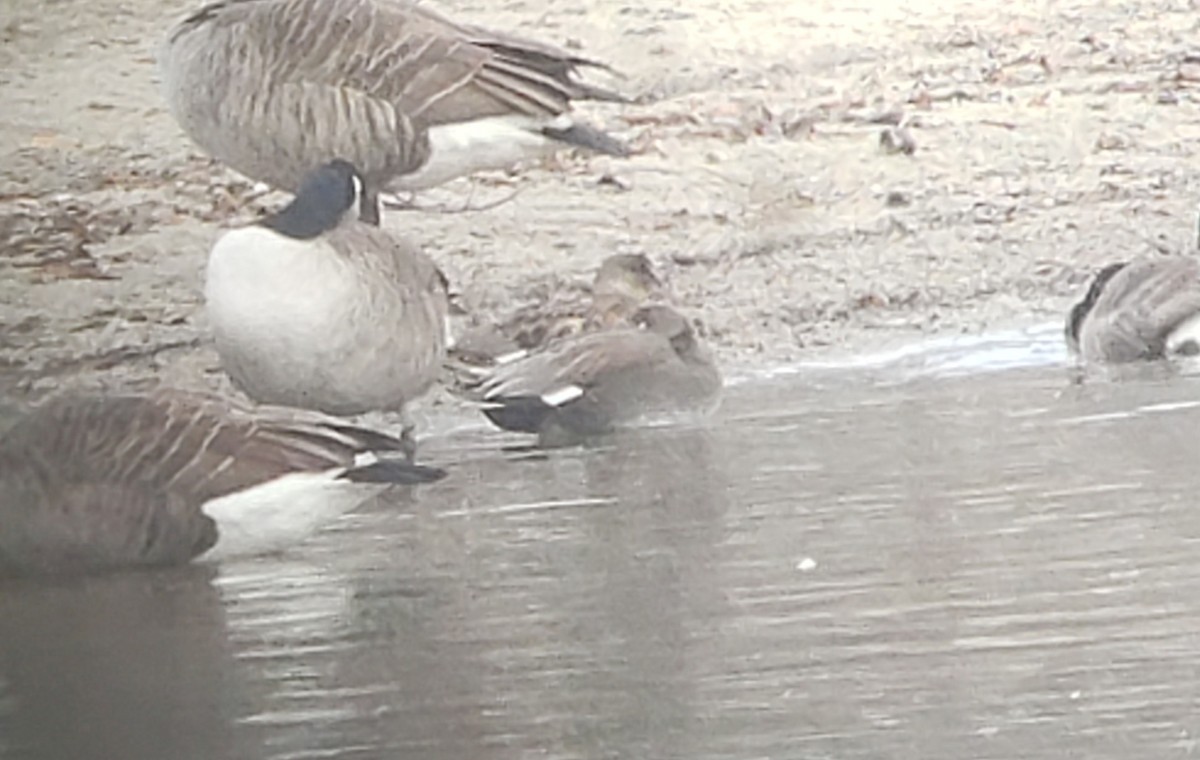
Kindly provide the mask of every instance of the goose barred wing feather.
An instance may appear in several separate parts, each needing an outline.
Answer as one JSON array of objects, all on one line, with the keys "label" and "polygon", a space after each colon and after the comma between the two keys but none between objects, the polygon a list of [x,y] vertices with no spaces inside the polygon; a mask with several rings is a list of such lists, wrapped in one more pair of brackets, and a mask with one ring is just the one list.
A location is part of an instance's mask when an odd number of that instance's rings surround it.
[{"label": "goose barred wing feather", "polygon": [[570,99],[584,96],[593,90],[572,77],[580,65],[598,65],[551,46],[472,26],[460,26],[424,6],[401,0],[228,0],[208,6],[185,20],[172,37],[171,45],[187,49],[187,35],[211,35],[224,40],[224,45],[205,44],[206,50],[220,49],[233,59],[210,71],[237,65],[240,60],[256,63],[270,82],[310,85],[310,97],[338,98],[355,92],[425,125],[504,115],[514,110],[531,115],[556,115],[568,109]]},{"label": "goose barred wing feather", "polygon": [[[4,531],[0,535],[0,577],[7,575],[75,574],[133,565],[166,565],[186,562],[214,546],[218,538],[216,523],[202,512],[192,500],[180,494],[164,492],[147,483],[77,482],[54,487],[52,500],[40,496],[38,479],[30,477],[33,471],[26,467],[23,479],[0,473],[0,484],[6,491],[0,495],[0,507],[6,516]],[[18,515],[10,511],[24,507],[27,511]],[[5,454],[0,452],[0,465],[5,465]]]},{"label": "goose barred wing feather", "polygon": [[[296,191],[303,177],[294,167],[310,167],[338,157],[352,162],[369,184],[418,169],[430,157],[427,136],[413,124],[414,109],[420,105],[422,82],[405,80],[405,68],[419,65],[423,57],[436,54],[438,50],[405,32],[406,23],[377,24],[390,4],[356,0],[227,0],[206,6],[175,27],[161,55],[167,80],[166,92],[177,120],[207,151],[262,180],[288,190]],[[442,78],[454,67],[463,76],[474,64],[445,61]],[[269,147],[243,138],[256,133],[274,135]]]},{"label": "goose barred wing feather", "polygon": [[199,510],[200,500],[180,490],[167,491],[153,469],[145,465],[155,456],[171,453],[161,446],[138,447],[137,438],[153,420],[162,421],[162,411],[135,398],[61,398],[46,404],[14,425],[0,440],[0,512],[5,528],[0,533],[0,573],[83,572],[130,564],[168,564],[186,561],[212,547],[217,541],[216,524]]},{"label": "goose barred wing feather", "polygon": [[554,82],[573,99],[628,103],[629,99],[611,90],[579,80],[576,76],[581,68],[599,69],[618,76],[617,72],[606,63],[578,55],[557,46],[505,32],[468,24],[453,22],[425,6],[416,6],[427,16],[455,29],[472,44],[490,51],[498,60],[524,71],[537,71]]},{"label": "goose barred wing feather", "polygon": [[[409,173],[424,165],[431,154],[427,134],[417,128],[410,116],[387,101],[350,87],[309,81],[281,82],[277,87],[261,91],[261,105],[251,111],[231,107],[223,118],[230,122],[228,128],[275,135],[270,154],[257,156],[255,161],[280,167],[305,166],[348,156],[365,180],[373,186],[395,175]],[[271,184],[295,190],[301,181],[299,176]],[[321,156],[315,163],[312,156]]]},{"label": "goose barred wing feather", "polygon": [[[296,192],[307,169],[339,157],[355,165],[369,189],[391,186],[398,178],[427,169],[434,151],[429,130],[442,125],[461,125],[499,117],[512,127],[541,130],[543,137],[618,155],[627,154],[626,146],[591,126],[558,118],[569,111],[572,99],[622,100],[619,96],[576,79],[579,67],[600,65],[548,45],[453,22],[422,5],[404,0],[221,0],[193,13],[171,31],[160,54],[166,94],[174,117],[201,148],[243,174],[285,190]],[[418,181],[436,184],[469,168],[452,165]],[[516,152],[510,137],[498,143]]]},{"label": "goose barred wing feather", "polygon": [[326,470],[354,465],[355,454],[367,451],[402,451],[404,444],[397,438],[359,428],[316,421],[315,417],[242,411],[200,394],[161,392],[144,396],[67,396],[47,403],[13,427],[0,444],[10,472],[29,470],[46,479],[47,489],[61,483],[145,484],[155,490],[181,494],[196,504],[293,472]]},{"label": "goose barred wing feather", "polygon": [[1106,357],[1111,361],[1130,361],[1163,356],[1170,334],[1184,322],[1200,313],[1200,262],[1187,256],[1138,260],[1120,270],[1105,287],[1083,327],[1080,343],[1085,355]]},{"label": "goose barred wing feather", "polygon": [[[182,564],[204,553],[218,542],[218,527],[201,508],[209,501],[296,472],[328,472],[353,467],[356,455],[368,451],[404,451],[402,440],[360,428],[323,422],[311,416],[255,411],[254,415],[203,395],[161,392],[143,396],[64,396],[44,404],[10,428],[0,441],[0,575],[87,572],[137,565]],[[371,482],[423,482],[440,478],[441,471],[397,462],[389,471],[356,478],[357,467],[342,476]]]}]

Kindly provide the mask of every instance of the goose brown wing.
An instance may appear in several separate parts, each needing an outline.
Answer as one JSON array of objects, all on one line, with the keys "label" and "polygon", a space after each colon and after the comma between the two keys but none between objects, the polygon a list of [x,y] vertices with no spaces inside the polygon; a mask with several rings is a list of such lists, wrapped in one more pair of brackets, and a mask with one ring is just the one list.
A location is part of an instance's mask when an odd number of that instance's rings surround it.
[{"label": "goose brown wing", "polygon": [[1096,303],[1082,337],[1085,349],[1089,354],[1104,356],[1117,362],[1159,357],[1163,354],[1168,337],[1184,321],[1200,313],[1200,262],[1190,258],[1170,258],[1146,259],[1131,263],[1113,277]]},{"label": "goose brown wing", "polygon": [[461,27],[422,6],[399,0],[249,0],[242,21],[246,37],[274,55],[278,83],[305,83],[359,93],[391,105],[398,112],[420,124],[431,125],[518,113],[534,116],[553,116],[566,111],[572,98],[583,97],[587,89],[576,85],[571,76],[583,59],[555,54],[554,48],[471,27]]},{"label": "goose brown wing", "polygon": [[404,444],[396,438],[361,428],[313,420],[239,411],[205,395],[174,392],[162,392],[141,396],[67,396],[45,404],[8,432],[2,447],[15,466],[23,466],[55,482],[74,483],[146,484],[156,489],[184,495],[197,504],[292,472],[325,470],[353,465],[355,454],[364,451],[400,451]]}]

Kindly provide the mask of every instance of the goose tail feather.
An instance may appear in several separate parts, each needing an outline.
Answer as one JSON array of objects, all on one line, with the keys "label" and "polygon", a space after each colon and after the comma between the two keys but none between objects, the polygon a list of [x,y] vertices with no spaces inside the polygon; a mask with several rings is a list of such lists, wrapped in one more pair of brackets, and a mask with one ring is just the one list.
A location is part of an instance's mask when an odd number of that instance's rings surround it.
[{"label": "goose tail feather", "polygon": [[347,470],[339,479],[357,483],[413,485],[433,482],[443,479],[447,474],[445,470],[435,467],[410,463],[402,460],[390,459],[383,459]]},{"label": "goose tail feather", "polygon": [[628,157],[630,152],[628,146],[621,141],[590,125],[579,123],[575,123],[565,127],[546,126],[540,131],[547,137],[567,144],[581,147],[604,154],[619,157]]}]

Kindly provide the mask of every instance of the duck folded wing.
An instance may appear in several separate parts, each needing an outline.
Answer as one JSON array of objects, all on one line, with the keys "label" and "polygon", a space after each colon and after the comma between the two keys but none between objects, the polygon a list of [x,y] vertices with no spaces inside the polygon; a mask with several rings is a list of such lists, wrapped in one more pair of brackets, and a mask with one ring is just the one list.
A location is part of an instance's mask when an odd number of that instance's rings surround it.
[{"label": "duck folded wing", "polygon": [[677,360],[669,343],[660,336],[639,330],[615,330],[585,336],[550,346],[546,350],[511,363],[500,366],[479,385],[485,401],[509,397],[532,396],[562,398],[574,388],[581,392],[595,386],[599,381],[635,370],[652,374],[656,369]]}]

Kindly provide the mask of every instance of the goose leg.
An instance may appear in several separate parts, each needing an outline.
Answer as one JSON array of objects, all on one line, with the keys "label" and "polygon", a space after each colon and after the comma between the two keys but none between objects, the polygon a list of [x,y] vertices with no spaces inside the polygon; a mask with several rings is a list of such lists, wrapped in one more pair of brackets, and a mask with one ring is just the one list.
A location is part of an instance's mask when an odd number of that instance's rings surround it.
[{"label": "goose leg", "polygon": [[401,419],[401,431],[399,437],[402,443],[401,451],[408,462],[412,464],[415,460],[417,449],[417,441],[415,433],[415,423],[410,416],[406,408],[400,413]]},{"label": "goose leg", "polygon": [[381,223],[380,200],[378,191],[371,189],[364,189],[363,193],[360,199],[359,220],[363,223],[378,227]]}]

